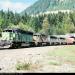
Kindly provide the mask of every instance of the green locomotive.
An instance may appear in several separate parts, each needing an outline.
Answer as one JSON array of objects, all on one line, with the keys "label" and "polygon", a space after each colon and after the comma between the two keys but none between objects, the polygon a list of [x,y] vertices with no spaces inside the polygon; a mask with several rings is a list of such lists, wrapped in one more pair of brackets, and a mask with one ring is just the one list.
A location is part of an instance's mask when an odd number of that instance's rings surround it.
[{"label": "green locomotive", "polygon": [[23,46],[27,46],[35,44],[33,42],[33,32],[25,31],[17,28],[15,29],[5,29],[2,33],[2,37],[0,39],[0,46],[2,47],[6,47],[4,46],[9,47],[12,48],[10,47],[17,48]]}]

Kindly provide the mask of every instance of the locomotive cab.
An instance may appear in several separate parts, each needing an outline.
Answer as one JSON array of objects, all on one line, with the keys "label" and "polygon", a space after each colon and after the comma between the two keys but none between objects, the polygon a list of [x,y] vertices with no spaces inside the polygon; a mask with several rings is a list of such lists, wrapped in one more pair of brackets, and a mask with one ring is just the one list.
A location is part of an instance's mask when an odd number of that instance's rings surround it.
[{"label": "locomotive cab", "polygon": [[4,30],[2,33],[2,40],[13,40],[13,39],[15,36],[15,34],[13,30]]},{"label": "locomotive cab", "polygon": [[12,30],[9,30],[7,29],[5,30],[1,33],[0,44],[1,47],[6,47],[4,46],[9,47],[12,43],[13,39],[15,36],[15,35]]}]

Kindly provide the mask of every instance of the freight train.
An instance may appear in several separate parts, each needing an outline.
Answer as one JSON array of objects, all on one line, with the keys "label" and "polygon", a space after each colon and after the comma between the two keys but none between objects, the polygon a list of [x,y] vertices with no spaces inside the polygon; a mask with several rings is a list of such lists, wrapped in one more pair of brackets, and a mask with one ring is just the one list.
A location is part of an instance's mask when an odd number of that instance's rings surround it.
[{"label": "freight train", "polygon": [[69,44],[73,44],[74,42],[74,38],[72,37],[66,37],[68,38],[64,37],[66,35],[47,35],[38,33],[34,33],[29,31],[25,31],[17,28],[13,29],[5,29],[2,33],[0,39],[0,48],[4,47],[2,48],[6,47],[7,48],[18,48],[28,46],[26,47],[31,46],[31,47],[36,46],[44,46],[57,45],[61,45],[64,44],[62,45],[66,44],[65,45]]}]

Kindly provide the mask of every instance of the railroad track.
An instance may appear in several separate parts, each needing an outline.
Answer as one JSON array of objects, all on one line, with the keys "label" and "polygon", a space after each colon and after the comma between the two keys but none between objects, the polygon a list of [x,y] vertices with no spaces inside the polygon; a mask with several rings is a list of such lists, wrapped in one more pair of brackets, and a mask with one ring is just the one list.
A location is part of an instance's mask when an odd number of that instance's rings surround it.
[{"label": "railroad track", "polygon": [[32,46],[34,47],[29,46],[25,47],[27,46],[23,47],[17,48],[8,48],[8,46],[2,47],[0,47],[0,50],[3,50],[10,49],[8,50],[12,49],[10,50],[15,49],[19,49],[30,48],[34,48],[43,47],[47,47],[52,46],[50,47],[55,46],[64,46],[75,45],[75,42],[74,44],[70,44],[64,45],[66,44],[58,45],[54,45],[42,46]]}]

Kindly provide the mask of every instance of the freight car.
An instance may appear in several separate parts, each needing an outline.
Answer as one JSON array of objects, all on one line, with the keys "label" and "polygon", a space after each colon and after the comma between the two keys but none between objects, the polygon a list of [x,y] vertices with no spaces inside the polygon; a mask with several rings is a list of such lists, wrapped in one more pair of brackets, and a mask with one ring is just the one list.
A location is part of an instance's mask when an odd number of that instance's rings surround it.
[{"label": "freight car", "polygon": [[10,47],[17,48],[23,46],[31,46],[33,43],[33,33],[28,31],[21,30],[21,29],[16,28],[14,29],[6,29],[2,32],[2,36],[0,40],[0,46],[3,47],[9,47],[12,48]]}]

